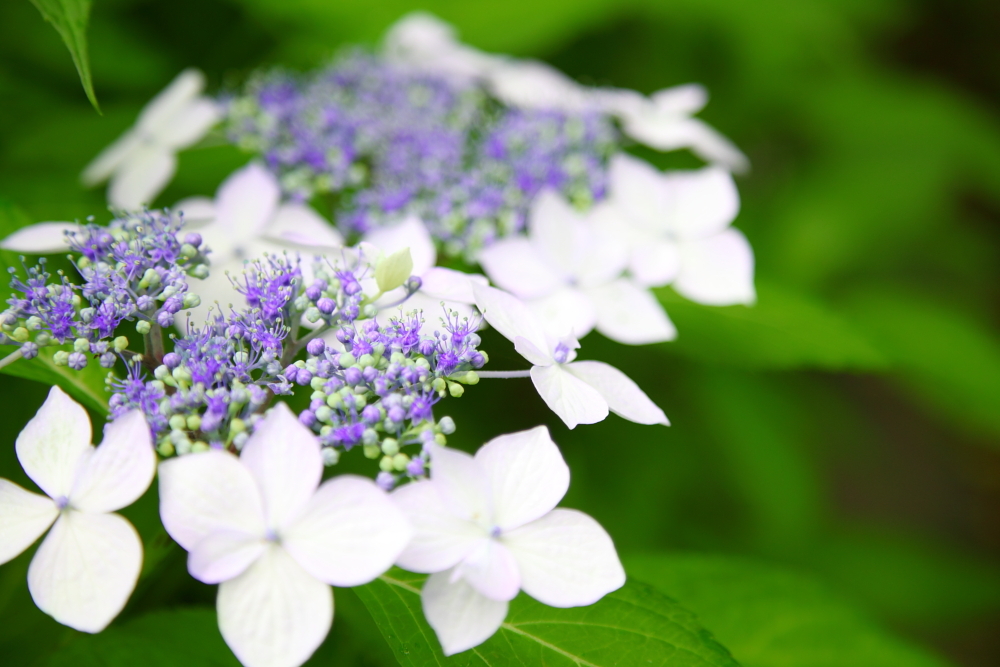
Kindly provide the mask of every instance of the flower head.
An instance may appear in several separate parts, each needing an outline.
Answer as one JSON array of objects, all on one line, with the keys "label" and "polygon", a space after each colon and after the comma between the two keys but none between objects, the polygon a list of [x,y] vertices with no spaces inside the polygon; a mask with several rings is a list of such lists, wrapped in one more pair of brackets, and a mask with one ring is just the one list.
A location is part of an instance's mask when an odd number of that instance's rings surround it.
[{"label": "flower head", "polygon": [[323,464],[319,441],[280,403],[260,423],[238,457],[216,450],[165,461],[160,467],[161,518],[169,534],[189,552],[188,569],[194,577],[206,583],[220,583],[217,604],[220,629],[228,645],[246,667],[295,667],[305,662],[325,638],[333,619],[333,597],[329,586],[358,586],[375,578],[390,566],[410,539],[411,530],[404,516],[371,480],[345,475],[320,484]]},{"label": "flower head", "polygon": [[149,429],[140,411],[127,412],[107,426],[102,444],[96,448],[91,445],[91,426],[86,411],[55,386],[40,409],[17,438],[16,450],[23,469],[46,495],[34,494],[7,480],[0,478],[0,564],[8,561],[25,550],[52,526],[31,562],[28,573],[28,587],[37,606],[59,622],[84,632],[101,632],[122,609],[138,580],[142,562],[142,541],[130,523],[114,512],[132,503],[146,491],[155,473],[155,458]]},{"label": "flower head", "polygon": [[499,627],[507,614],[507,604],[521,589],[547,606],[566,607],[589,605],[625,583],[625,575],[609,535],[590,517],[575,510],[555,509],[569,486],[569,470],[545,426],[501,436],[483,445],[474,457],[459,451],[432,445],[430,479],[401,486],[391,497],[415,525],[414,538],[396,561],[402,568],[431,574],[422,591],[424,612],[448,656],[485,642]]}]

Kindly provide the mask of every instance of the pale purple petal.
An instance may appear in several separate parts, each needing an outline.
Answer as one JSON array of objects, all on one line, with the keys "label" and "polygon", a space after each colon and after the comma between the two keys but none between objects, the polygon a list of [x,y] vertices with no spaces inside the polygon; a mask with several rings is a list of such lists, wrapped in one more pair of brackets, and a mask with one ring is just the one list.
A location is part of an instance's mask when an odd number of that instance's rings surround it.
[{"label": "pale purple petal", "polygon": [[477,646],[493,635],[500,627],[507,614],[508,602],[491,599],[482,595],[462,579],[452,582],[451,571],[431,575],[424,584],[421,595],[423,610],[429,624],[434,630],[446,656],[453,655]]},{"label": "pale purple petal", "polygon": [[177,166],[176,156],[168,149],[157,146],[143,145],[133,151],[112,177],[107,194],[109,203],[116,208],[128,210],[136,210],[151,203],[173,177]]},{"label": "pale purple petal", "polygon": [[452,511],[447,507],[435,484],[429,480],[422,480],[401,486],[392,492],[391,498],[409,519],[413,527],[413,537],[396,561],[399,566],[410,571],[425,573],[439,572],[454,566],[468,553],[476,540],[486,537],[487,533],[483,527]]},{"label": "pale purple petal", "polygon": [[740,204],[738,191],[730,173],[719,167],[707,167],[701,170],[668,172],[663,179],[670,215],[670,232],[682,240],[691,240],[715,235],[728,227],[738,213]]},{"label": "pale purple petal", "polygon": [[319,255],[338,251],[344,246],[344,240],[340,233],[328,222],[310,207],[302,204],[289,203],[279,206],[276,213],[264,230],[264,240],[272,241],[300,251],[304,254]]},{"label": "pale purple petal", "polygon": [[753,250],[743,234],[737,230],[730,228],[716,235],[699,240],[682,242],[679,246],[681,269],[673,285],[674,289],[683,296],[699,303],[718,306],[741,304],[752,305],[756,299],[753,277],[754,273],[754,261]]},{"label": "pale purple petal", "polygon": [[136,126],[144,132],[155,136],[156,132],[173,118],[176,114],[198,96],[205,87],[205,78],[203,73],[196,69],[189,68],[184,70],[163,90],[148,103],[139,115]]},{"label": "pale purple petal", "polygon": [[17,437],[15,446],[18,459],[28,476],[50,497],[57,500],[68,496],[72,488],[79,461],[91,447],[91,430],[90,419],[83,407],[74,401],[57,386],[52,386],[45,402]]},{"label": "pale purple petal", "polygon": [[568,282],[568,276],[562,274],[554,264],[540,253],[535,244],[525,237],[509,237],[498,241],[482,251],[478,259],[485,272],[495,284],[521,298],[529,299],[543,297]]},{"label": "pale purple petal", "polygon": [[[507,339],[515,342],[520,337],[531,343],[539,354],[550,355],[548,342],[543,328],[525,304],[516,297],[501,290],[486,286],[472,285],[477,305],[488,323]],[[540,362],[532,360],[533,364]]]},{"label": "pale purple petal", "polygon": [[669,284],[675,280],[680,270],[680,257],[678,248],[675,242],[664,237],[656,238],[650,236],[645,238],[643,243],[635,244],[632,249],[629,266],[630,271],[637,284],[647,287],[659,287]]},{"label": "pale purple petal", "polygon": [[617,342],[633,345],[640,345],[673,340],[678,333],[659,302],[651,292],[637,285],[631,279],[623,278],[593,289],[586,290],[596,312],[596,326],[599,332]]},{"label": "pale purple petal", "polygon": [[421,275],[436,264],[436,251],[430,234],[423,222],[417,216],[409,216],[402,221],[393,225],[377,228],[365,234],[363,241],[370,243],[387,256],[406,248],[410,248],[410,255],[413,262],[413,275]]},{"label": "pale purple petal", "polygon": [[233,173],[222,183],[216,196],[216,222],[227,234],[236,235],[231,243],[236,243],[235,238],[256,236],[262,233],[277,211],[280,195],[279,185],[275,177],[261,165],[254,162]]},{"label": "pale purple petal", "polygon": [[156,461],[150,429],[142,412],[138,410],[131,410],[113,421],[106,427],[103,441],[100,446],[84,457],[79,465],[74,485],[69,496],[70,503],[75,508],[89,512],[112,512],[132,504],[146,491],[151,483],[156,471]]},{"label": "pale purple petal", "polygon": [[240,575],[262,555],[267,547],[267,542],[259,535],[235,531],[220,530],[209,534],[195,545],[188,555],[188,570],[195,579],[207,584],[216,584],[233,579]]},{"label": "pale purple petal", "polygon": [[520,577],[517,564],[511,554],[505,546],[493,538],[480,538],[472,547],[467,555],[455,568],[452,575],[454,579],[462,578],[481,594],[495,600],[508,601],[515,598],[520,588]]},{"label": "pale purple petal", "polygon": [[14,252],[30,254],[45,254],[68,251],[69,247],[66,232],[79,232],[82,228],[77,224],[65,222],[41,222],[21,228],[0,241],[0,248]]},{"label": "pale purple petal", "polygon": [[427,447],[431,457],[431,480],[441,497],[446,508],[457,516],[473,521],[490,522],[492,515],[492,504],[488,478],[485,473],[470,454],[452,448],[432,444]]},{"label": "pale purple petal", "polygon": [[0,479],[0,564],[6,563],[24,551],[40,537],[52,524],[60,512],[54,502],[46,496],[30,492],[6,479]]},{"label": "pale purple petal", "polygon": [[573,429],[579,424],[590,424],[600,422],[608,416],[608,403],[597,390],[568,372],[562,365],[534,366],[529,373],[538,393],[552,411],[564,421],[568,428]]},{"label": "pale purple petal", "polygon": [[605,363],[596,361],[580,361],[563,366],[568,372],[600,393],[612,411],[626,419],[643,424],[657,424],[670,425],[665,415],[631,379],[621,371]]},{"label": "pale purple petal", "polygon": [[593,329],[597,322],[597,312],[591,298],[584,292],[574,287],[566,287],[559,289],[548,296],[525,302],[529,309],[535,315],[549,335],[557,337],[568,335],[583,337]]},{"label": "pale purple petal", "polygon": [[664,232],[669,221],[666,217],[666,202],[662,174],[654,167],[639,159],[623,153],[619,153],[611,157],[608,176],[611,200],[634,224],[649,232],[658,233]]},{"label": "pale purple petal", "polygon": [[183,149],[194,144],[203,138],[220,119],[222,114],[219,104],[208,98],[202,97],[190,101],[178,110],[155,130],[155,137],[160,144],[175,150]]}]

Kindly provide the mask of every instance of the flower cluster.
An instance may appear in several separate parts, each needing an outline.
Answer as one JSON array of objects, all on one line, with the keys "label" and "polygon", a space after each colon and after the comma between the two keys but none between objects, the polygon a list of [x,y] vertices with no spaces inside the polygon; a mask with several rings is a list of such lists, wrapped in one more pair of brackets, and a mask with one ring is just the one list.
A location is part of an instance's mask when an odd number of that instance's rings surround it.
[{"label": "flower cluster", "polygon": [[79,370],[87,366],[89,353],[98,359],[102,367],[111,368],[129,343],[125,337],[115,337],[116,331],[124,321],[135,321],[137,333],[152,337],[151,346],[157,348],[161,328],[173,325],[178,312],[199,305],[200,297],[188,291],[188,278],[208,276],[206,251],[199,233],[181,234],[182,217],[165,212],[147,211],[115,218],[106,228],[90,223],[65,233],[69,248],[76,254],[75,265],[83,284],[72,284],[61,271],[56,281],[46,269],[44,258],[37,267],[26,268],[27,279],[21,280],[13,269],[11,285],[15,293],[8,301],[10,307],[0,315],[4,343],[20,344],[20,355],[26,358],[35,357],[41,347],[64,344],[72,340],[73,350],[56,352],[55,364]]},{"label": "flower cluster", "polygon": [[339,193],[334,212],[343,232],[366,232],[412,213],[421,217],[449,254],[473,257],[480,247],[522,228],[527,204],[544,187],[556,188],[574,200],[587,203],[604,196],[606,159],[617,145],[617,133],[607,118],[595,113],[506,109],[487,96],[481,87],[395,65],[378,56],[353,53],[301,81],[283,72],[254,79],[243,95],[227,100],[227,134],[236,145],[261,154],[269,167],[278,173],[283,188],[292,198],[307,199],[318,193]]}]

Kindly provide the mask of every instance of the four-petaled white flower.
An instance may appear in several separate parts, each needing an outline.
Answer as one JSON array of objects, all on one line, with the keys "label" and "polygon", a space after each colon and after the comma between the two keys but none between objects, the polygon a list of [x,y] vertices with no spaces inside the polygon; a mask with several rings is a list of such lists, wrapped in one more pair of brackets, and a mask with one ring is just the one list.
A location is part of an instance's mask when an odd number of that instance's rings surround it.
[{"label": "four-petaled white flower", "polygon": [[626,419],[643,424],[670,424],[665,415],[632,380],[616,368],[599,361],[574,361],[579,343],[570,335],[559,340],[546,333],[538,320],[525,304],[511,294],[492,287],[473,285],[477,305],[487,322],[501,334],[513,342],[516,350],[531,363],[530,377],[541,398],[572,430],[576,425],[597,423],[606,418],[610,410]]},{"label": "four-petaled white flower", "polygon": [[652,294],[629,278],[621,276],[628,262],[628,247],[605,225],[595,225],[593,219],[603,209],[595,207],[589,216],[578,213],[559,194],[546,190],[536,198],[530,211],[527,236],[507,237],[496,242],[481,252],[479,260],[485,271],[494,283],[525,301],[550,334],[583,337],[594,328],[610,338],[626,344],[644,344],[669,340],[676,338],[676,330],[661,306]]},{"label": "four-petaled white flower", "polygon": [[216,124],[221,116],[221,110],[212,99],[200,95],[205,83],[204,75],[196,69],[186,69],[170,85],[149,102],[139,115],[135,125],[96,157],[85,169],[81,176],[83,183],[92,187],[110,178],[108,201],[114,207],[125,209],[136,209],[151,202],[169,182],[176,170],[177,163],[176,152],[197,142]]},{"label": "four-petaled white flower", "polygon": [[391,495],[415,526],[414,538],[396,562],[405,569],[431,574],[422,590],[423,611],[448,656],[483,643],[500,627],[507,614],[508,603],[521,589],[542,603],[559,608],[589,605],[625,584],[625,574],[609,535],[594,519],[576,510],[555,508],[569,487],[569,469],[544,426],[498,437],[481,447],[474,457],[456,450],[431,445],[431,479],[404,485]]},{"label": "four-petaled white flower", "polygon": [[204,197],[193,197],[177,203],[174,208],[184,213],[185,224],[184,231],[197,231],[211,250],[209,258],[211,264],[209,278],[192,284],[192,291],[201,297],[201,303],[194,316],[200,319],[217,300],[223,307],[233,302],[240,307],[245,306],[226,274],[227,270],[236,280],[240,277],[245,260],[262,259],[265,252],[279,253],[285,250],[303,253],[302,270],[308,280],[312,256],[331,252],[343,244],[343,238],[329,223],[307,205],[281,201],[280,187],[275,177],[264,167],[254,162],[233,173],[220,185],[214,201]]},{"label": "four-petaled white flower", "polygon": [[278,404],[258,425],[239,456],[216,450],[175,458],[160,464],[161,521],[169,534],[189,552],[188,569],[195,578],[206,583],[219,583],[217,610],[221,634],[240,661],[248,667],[296,667],[306,661],[327,635],[333,619],[333,597],[330,585],[349,587],[367,583],[389,568],[409,541],[412,531],[406,518],[371,480],[344,475],[320,484],[323,468],[320,444],[314,435],[301,425],[285,404]]},{"label": "four-petaled white flower", "polygon": [[601,208],[600,223],[630,244],[629,271],[640,284],[654,286],[670,284],[683,296],[706,305],[752,304],[755,300],[753,251],[744,235],[730,226],[739,209],[738,191],[729,173],[717,167],[662,173],[643,161],[623,154],[611,159],[609,175],[609,201]]},{"label": "four-petaled white flower", "polygon": [[[386,255],[408,248],[413,264],[412,275],[421,278],[421,287],[401,305],[405,311],[421,309],[426,317],[444,314],[441,308],[442,300],[448,309],[458,312],[460,316],[468,316],[474,311],[470,306],[475,300],[472,291],[472,282],[487,284],[483,276],[435,266],[437,255],[432,238],[424,223],[418,217],[410,216],[398,223],[372,230],[364,236],[363,241]],[[397,304],[405,295],[405,288],[401,287],[386,294],[375,305],[385,308],[387,304]]]},{"label": "four-petaled white flower", "polygon": [[17,556],[53,526],[32,559],[28,572],[28,588],[37,606],[60,623],[91,634],[103,630],[122,609],[133,591],[141,569],[143,552],[141,539],[131,523],[114,512],[136,501],[150,485],[155,472],[156,462],[150,431],[141,411],[128,411],[106,427],[102,444],[96,448],[91,445],[91,423],[85,410],[58,388],[53,386],[46,401],[16,439],[16,452],[23,469],[46,495],[31,492],[5,479],[0,479],[0,564]]}]

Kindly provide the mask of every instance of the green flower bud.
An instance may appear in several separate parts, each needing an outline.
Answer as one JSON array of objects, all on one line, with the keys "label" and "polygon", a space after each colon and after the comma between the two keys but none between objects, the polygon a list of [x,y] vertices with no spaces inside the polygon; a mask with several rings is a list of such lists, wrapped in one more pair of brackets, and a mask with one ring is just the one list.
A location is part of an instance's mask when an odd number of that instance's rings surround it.
[{"label": "green flower bud", "polygon": [[120,353],[126,350],[128,346],[129,342],[126,336],[119,336],[114,339],[113,344],[114,350]]},{"label": "green flower bud", "polygon": [[339,355],[338,360],[339,365],[343,368],[347,368],[354,365],[356,363],[356,359],[352,353],[348,352],[344,352]]},{"label": "green flower bud", "polygon": [[198,307],[201,303],[201,298],[196,294],[191,293],[187,293],[184,297],[182,302],[183,308],[188,309]]},{"label": "green flower bud", "polygon": [[364,456],[369,459],[375,459],[381,457],[381,451],[378,445],[364,445],[363,450]]},{"label": "green flower bud", "polygon": [[413,272],[413,263],[409,248],[405,248],[381,259],[375,267],[375,279],[380,291],[387,292],[403,285]]},{"label": "green flower bud", "polygon": [[306,310],[304,315],[305,319],[311,323],[315,323],[319,321],[322,317],[322,313],[315,307],[311,307]]},{"label": "green flower bud", "polygon": [[333,409],[338,409],[342,408],[344,404],[342,397],[337,393],[329,395],[326,399],[326,405]]},{"label": "green flower bud", "polygon": [[52,335],[45,331],[40,331],[36,336],[34,341],[38,346],[43,347],[53,343]]},{"label": "green flower bud", "polygon": [[338,463],[340,456],[340,452],[336,449],[332,447],[324,447],[322,450],[322,455],[324,466],[331,466]]},{"label": "green flower bud", "polygon": [[381,451],[387,456],[395,456],[399,451],[399,445],[397,440],[393,438],[387,438],[382,442]]},{"label": "green flower bud", "polygon": [[364,354],[358,359],[357,364],[362,368],[366,368],[374,365],[376,359],[370,354]]},{"label": "green flower bud", "polygon": [[183,431],[186,427],[186,420],[184,416],[180,415],[174,415],[169,419],[168,423],[171,429],[175,431]]},{"label": "green flower bud", "polygon": [[191,269],[188,273],[188,275],[197,279],[203,280],[209,276],[210,272],[208,266],[203,264],[199,264]]},{"label": "green flower bud", "polygon": [[452,397],[457,398],[461,397],[464,393],[464,387],[458,383],[452,382],[448,382],[448,388],[449,392]]},{"label": "green flower bud", "polygon": [[407,454],[403,453],[399,453],[392,457],[392,461],[394,469],[399,472],[405,471],[407,466],[410,462],[410,458]]},{"label": "green flower bud", "polygon": [[318,421],[325,422],[330,422],[332,417],[332,411],[329,407],[325,406],[321,406],[315,410],[315,414]]},{"label": "green flower bud", "polygon": [[166,458],[171,456],[175,454],[175,449],[172,443],[168,440],[163,440],[157,447],[157,451],[162,457]]},{"label": "green flower bud", "polygon": [[439,394],[443,396],[447,388],[447,382],[443,378],[439,377],[433,380],[432,385],[433,390]]},{"label": "green flower bud", "polygon": [[474,371],[469,371],[465,374],[463,378],[458,381],[468,385],[474,385],[478,384],[479,380],[478,374]]},{"label": "green flower bud", "polygon": [[28,329],[22,326],[14,329],[10,336],[14,340],[17,342],[25,342],[29,340],[30,336]]},{"label": "green flower bud", "polygon": [[379,465],[380,469],[385,472],[392,472],[394,469],[394,464],[393,457],[385,456],[380,459]]},{"label": "green flower bud", "polygon": [[179,382],[190,382],[192,378],[189,370],[184,366],[178,366],[177,368],[173,369],[172,374],[173,378]]},{"label": "green flower bud", "polygon": [[204,452],[209,450],[209,444],[203,441],[196,441],[191,444],[191,453],[197,453]]},{"label": "green flower bud", "polygon": [[439,433],[434,436],[435,441],[438,445],[445,446],[447,442],[447,439],[444,434]]},{"label": "green flower bud", "polygon": [[152,327],[150,322],[143,320],[139,320],[136,325],[136,331],[140,334],[144,335],[149,333]]},{"label": "green flower bud", "polygon": [[230,423],[230,432],[235,434],[236,433],[240,433],[246,431],[246,425],[244,421],[240,418],[233,418]]},{"label": "green flower bud", "polygon": [[31,316],[26,320],[25,325],[26,328],[31,331],[37,331],[41,330],[44,324],[42,320],[36,316]]},{"label": "green flower bud", "polygon": [[313,390],[318,391],[322,390],[327,380],[324,378],[318,376],[314,376],[310,381],[310,385]]},{"label": "green flower bud", "polygon": [[163,365],[159,365],[154,371],[154,376],[157,380],[164,381],[165,378],[169,376],[170,370],[167,366]]},{"label": "green flower bud", "polygon": [[190,259],[196,257],[198,254],[198,250],[191,244],[186,243],[181,246],[180,253],[181,256],[186,259]]},{"label": "green flower bud", "polygon": [[57,366],[67,366],[68,364],[69,353],[65,351],[61,350],[55,353],[53,357],[53,363]]}]

